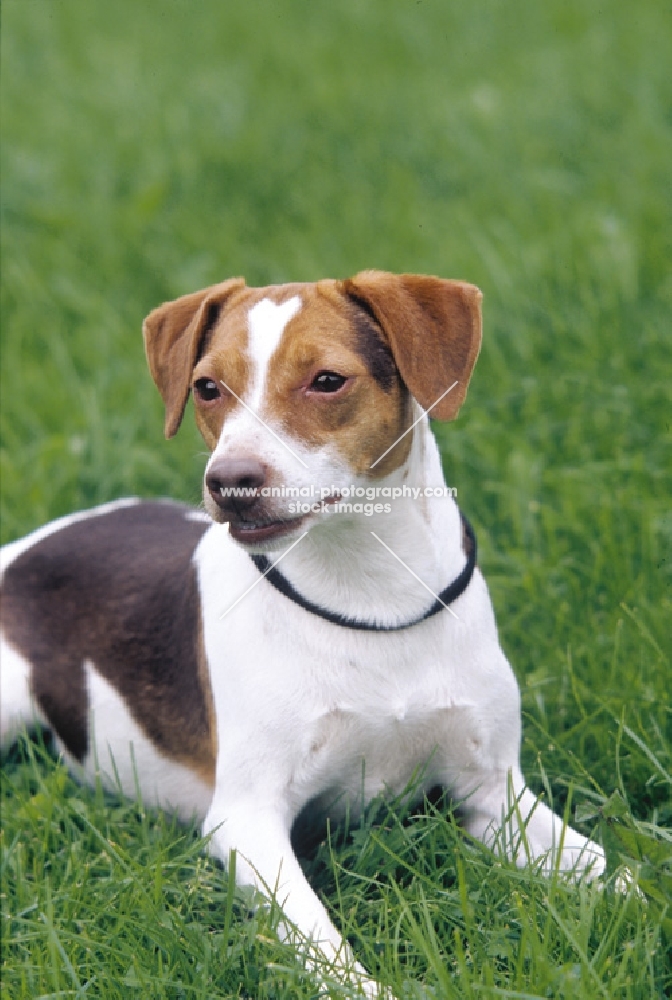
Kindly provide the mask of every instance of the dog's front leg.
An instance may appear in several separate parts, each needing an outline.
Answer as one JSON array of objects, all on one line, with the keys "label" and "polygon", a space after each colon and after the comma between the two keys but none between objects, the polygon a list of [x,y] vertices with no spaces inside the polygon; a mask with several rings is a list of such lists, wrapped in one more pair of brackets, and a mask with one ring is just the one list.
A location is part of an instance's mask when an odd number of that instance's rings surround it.
[{"label": "dog's front leg", "polygon": [[605,869],[605,857],[602,848],[567,825],[527,788],[518,766],[506,771],[484,776],[464,802],[465,826],[470,833],[497,850],[502,850],[520,866],[542,860],[544,873],[550,874],[554,869],[579,874],[586,872],[593,878],[599,876]]},{"label": "dog's front leg", "polygon": [[292,848],[290,838],[291,820],[287,823],[280,805],[274,809],[255,800],[242,801],[231,805],[218,802],[216,796],[202,827],[205,835],[211,834],[210,851],[227,865],[231,851],[236,851],[236,880],[239,885],[252,886],[266,897],[272,896],[279,904],[286,919],[277,928],[281,939],[293,942],[305,953],[306,966],[323,980],[349,981],[358,987],[364,996],[373,998],[385,995],[380,988],[354,959],[348,944],[343,940],[329,918],[327,911],[307,882]]}]

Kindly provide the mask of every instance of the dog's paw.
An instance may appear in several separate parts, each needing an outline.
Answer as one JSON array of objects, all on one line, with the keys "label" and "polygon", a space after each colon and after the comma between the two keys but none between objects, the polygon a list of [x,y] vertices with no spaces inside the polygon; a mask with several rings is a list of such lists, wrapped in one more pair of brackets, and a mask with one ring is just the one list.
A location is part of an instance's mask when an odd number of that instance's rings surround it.
[{"label": "dog's paw", "polygon": [[315,981],[319,998],[363,997],[367,1000],[396,1000],[391,991],[373,978],[361,964],[355,960],[348,944],[342,946],[337,953],[328,953],[323,944],[319,948],[311,943],[310,952],[304,955],[305,966]]},{"label": "dog's paw", "polygon": [[337,970],[332,970],[332,975],[320,984],[320,996],[325,998],[333,996],[343,997],[343,985],[351,989],[354,996],[362,997],[366,1000],[396,1000],[390,989],[373,979],[359,963],[353,962],[336,977],[333,973]]},{"label": "dog's paw", "polygon": [[647,902],[647,897],[639,886],[636,874],[628,867],[624,865],[619,868],[615,874],[612,882],[614,890],[621,895],[631,895],[643,902]]},{"label": "dog's paw", "polygon": [[602,877],[606,870],[606,856],[602,847],[591,840],[586,840],[581,843],[576,843],[564,846],[558,862],[559,869],[577,878],[581,877],[592,881]]}]

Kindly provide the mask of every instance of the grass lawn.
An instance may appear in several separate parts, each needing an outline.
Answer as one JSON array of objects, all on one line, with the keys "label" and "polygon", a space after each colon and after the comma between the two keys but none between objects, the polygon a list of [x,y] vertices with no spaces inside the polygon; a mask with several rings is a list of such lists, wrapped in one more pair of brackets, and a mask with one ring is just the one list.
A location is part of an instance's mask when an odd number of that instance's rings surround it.
[{"label": "grass lawn", "polygon": [[[476,530],[504,644],[521,684],[524,713],[523,765],[529,782],[583,831],[603,839],[611,873],[627,862],[641,885],[642,896],[517,870],[462,834],[447,803],[409,817],[378,802],[356,829],[331,831],[306,861],[308,873],[361,959],[400,998],[654,998],[672,991],[672,738],[670,637],[672,554],[670,167],[672,161],[669,3],[590,0],[340,0],[225,3],[212,0],[4,0],[1,11],[2,325],[2,538],[13,539],[55,516],[127,494],[199,500],[204,447],[189,418],[176,441],[162,440],[162,404],[146,370],[140,338],[141,318],[159,302],[238,273],[254,283],[348,275],[368,266],[465,278],[484,289],[485,341],[466,404],[456,424],[437,427],[449,481]],[[4,760],[2,790],[2,999],[51,997],[141,1000],[316,996],[291,948],[276,943],[273,911],[249,912],[248,902],[205,855],[197,833],[161,814],[78,787],[39,742],[23,741]]]}]

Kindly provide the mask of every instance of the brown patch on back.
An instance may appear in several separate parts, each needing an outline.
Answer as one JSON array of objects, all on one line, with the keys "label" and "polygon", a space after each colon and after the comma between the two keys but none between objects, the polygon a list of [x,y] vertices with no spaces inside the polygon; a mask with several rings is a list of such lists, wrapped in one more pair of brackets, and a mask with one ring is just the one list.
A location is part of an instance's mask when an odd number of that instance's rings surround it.
[{"label": "brown patch on back", "polygon": [[32,691],[47,719],[72,755],[82,761],[88,750],[88,702],[83,664],[88,659],[123,698],[131,714],[161,753],[192,768],[210,784],[214,782],[216,740],[212,699],[204,653],[197,581],[191,557],[208,524],[184,518],[188,508],[176,504],[146,502],[75,522],[28,548],[7,568],[3,583],[2,625],[9,641],[32,665]]},{"label": "brown patch on back", "polygon": [[208,748],[201,746],[197,761],[196,771],[205,783],[212,787],[214,786],[218,745],[216,714],[205,647],[199,599],[198,614],[197,659],[199,684],[204,695],[205,705],[205,714],[207,721],[207,730],[209,735]]}]

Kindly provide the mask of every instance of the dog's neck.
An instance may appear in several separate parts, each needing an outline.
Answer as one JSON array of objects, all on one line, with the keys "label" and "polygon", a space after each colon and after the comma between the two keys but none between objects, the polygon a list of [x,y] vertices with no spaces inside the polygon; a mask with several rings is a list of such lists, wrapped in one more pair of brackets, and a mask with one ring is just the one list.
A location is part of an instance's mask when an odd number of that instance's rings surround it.
[{"label": "dog's neck", "polygon": [[[413,429],[410,452],[404,464],[384,479],[373,481],[372,485],[413,490],[412,496],[390,498],[380,494],[372,502],[363,498],[358,502],[390,506],[389,510],[353,513],[333,513],[326,522],[315,526],[281,561],[279,569],[297,590],[312,602],[348,616],[383,621],[408,620],[423,613],[433,602],[435,597],[463,568],[465,557],[461,542],[462,532],[458,508],[452,496],[425,496],[426,489],[443,491],[445,484],[439,451],[425,416]],[[272,563],[282,555],[280,551],[268,555]]]}]

